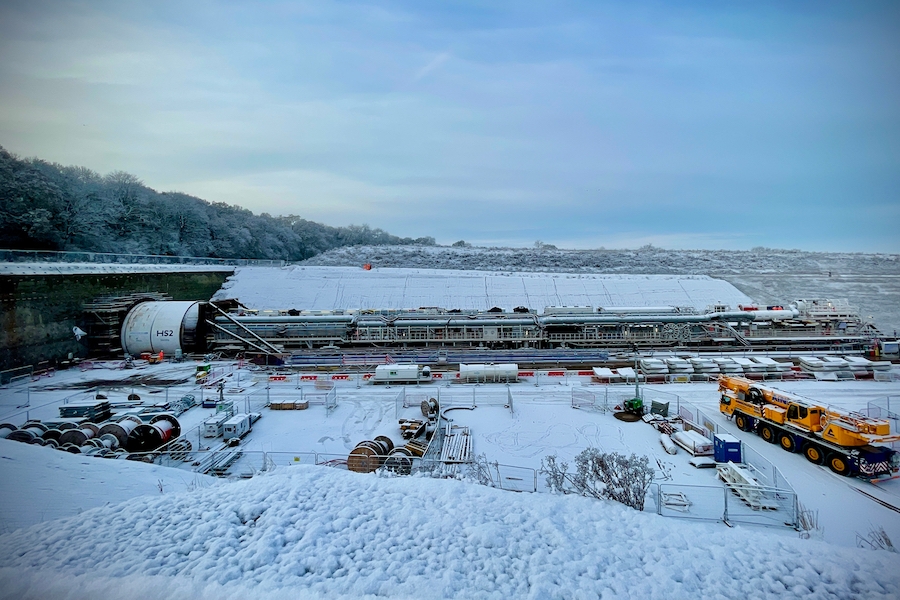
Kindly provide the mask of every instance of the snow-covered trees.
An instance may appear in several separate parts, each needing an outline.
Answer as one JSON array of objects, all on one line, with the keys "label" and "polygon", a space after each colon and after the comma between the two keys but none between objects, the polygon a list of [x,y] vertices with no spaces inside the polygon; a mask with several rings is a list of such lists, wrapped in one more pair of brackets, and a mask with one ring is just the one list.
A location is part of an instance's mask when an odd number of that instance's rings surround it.
[{"label": "snow-covered trees", "polygon": [[0,248],[54,250],[73,250],[102,252],[269,259],[299,261],[333,248],[356,244],[379,245],[435,245],[434,238],[401,238],[368,226],[330,227],[294,216],[274,217],[267,214],[256,215],[245,209],[220,203],[212,203],[178,192],[157,193],[132,174],[117,171],[104,176],[82,167],[67,167],[36,159],[21,160],[0,148]]},{"label": "snow-covered trees", "polygon": [[654,474],[647,457],[634,455],[627,456],[617,453],[603,453],[595,448],[587,448],[575,457],[575,472],[568,473],[568,463],[560,463],[555,455],[548,456],[542,462],[541,472],[546,475],[549,488],[564,493],[575,493],[596,498],[613,500],[642,511],[645,499]]}]

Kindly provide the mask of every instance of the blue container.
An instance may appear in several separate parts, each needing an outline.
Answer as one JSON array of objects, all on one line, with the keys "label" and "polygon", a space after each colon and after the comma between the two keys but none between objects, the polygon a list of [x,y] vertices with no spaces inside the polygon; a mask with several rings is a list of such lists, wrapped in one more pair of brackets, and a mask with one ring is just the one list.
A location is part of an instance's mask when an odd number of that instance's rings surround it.
[{"label": "blue container", "polygon": [[742,459],[741,444],[740,440],[729,434],[716,434],[714,437],[714,460],[718,463],[727,463],[725,462],[741,463]]}]

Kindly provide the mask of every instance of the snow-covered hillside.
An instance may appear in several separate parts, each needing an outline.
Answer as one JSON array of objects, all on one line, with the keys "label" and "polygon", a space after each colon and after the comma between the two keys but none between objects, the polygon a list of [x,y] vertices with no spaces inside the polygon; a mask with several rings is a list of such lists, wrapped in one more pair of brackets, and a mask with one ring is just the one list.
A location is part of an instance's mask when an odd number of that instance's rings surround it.
[{"label": "snow-covered hillside", "polygon": [[358,266],[368,262],[375,267],[534,271],[547,272],[654,274],[697,274],[765,272],[770,273],[854,273],[900,275],[900,254],[827,253],[792,250],[758,249],[752,251],[700,250],[669,250],[648,246],[633,250],[566,250],[551,248],[498,248],[422,246],[351,246],[334,249],[306,260],[303,264],[325,266]]},{"label": "snow-covered hillside", "polygon": [[[844,548],[762,532],[666,519],[607,502],[571,496],[510,493],[458,481],[417,478],[382,478],[321,467],[295,466],[244,481],[190,491],[145,496],[0,536],[0,597],[7,598],[253,598],[354,597],[451,598],[894,598],[900,582],[900,556],[886,552]],[[49,495],[57,491],[43,457],[59,455],[79,470],[78,458],[38,447],[27,447],[35,477],[47,479]],[[121,461],[97,461],[111,478],[121,476]],[[75,490],[88,490],[92,482],[65,482]],[[16,443],[0,440],[0,455]]]}]

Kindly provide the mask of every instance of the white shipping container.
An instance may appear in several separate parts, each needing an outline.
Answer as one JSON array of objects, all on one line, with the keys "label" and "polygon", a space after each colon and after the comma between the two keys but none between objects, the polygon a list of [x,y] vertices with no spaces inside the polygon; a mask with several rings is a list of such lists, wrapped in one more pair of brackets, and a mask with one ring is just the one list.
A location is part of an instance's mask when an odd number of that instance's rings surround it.
[{"label": "white shipping container", "polygon": [[410,382],[426,382],[432,379],[431,372],[429,367],[421,367],[416,364],[393,364],[389,365],[380,365],[376,367],[374,382],[378,383],[399,382],[405,383]]},{"label": "white shipping container", "polygon": [[203,423],[203,436],[207,438],[215,438],[223,434],[224,423],[230,418],[230,413],[220,412],[207,419]]},{"label": "white shipping container", "polygon": [[227,420],[224,424],[223,437],[225,442],[229,442],[232,438],[241,438],[249,432],[251,427],[250,420],[250,415],[246,414],[238,414]]}]

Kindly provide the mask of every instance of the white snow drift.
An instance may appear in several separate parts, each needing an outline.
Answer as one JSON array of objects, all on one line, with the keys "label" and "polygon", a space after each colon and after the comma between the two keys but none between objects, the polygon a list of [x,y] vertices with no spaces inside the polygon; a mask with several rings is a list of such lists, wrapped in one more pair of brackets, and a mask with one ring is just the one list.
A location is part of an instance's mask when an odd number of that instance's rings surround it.
[{"label": "white snow drift", "polygon": [[[137,498],[120,505],[95,508],[76,517],[41,524],[0,536],[0,596],[10,598],[68,597],[167,598],[174,594],[208,598],[329,597],[503,598],[852,598],[894,598],[900,581],[900,557],[890,553],[843,548],[765,533],[668,520],[611,503],[570,496],[514,494],[463,482],[417,478],[382,478],[319,467],[294,466],[280,469],[270,475],[216,487]],[[41,456],[58,454],[44,448],[32,448],[31,464],[39,468]],[[120,461],[101,461],[105,469],[118,470]],[[0,440],[0,452],[15,443]]]}]

